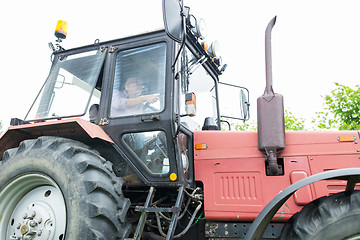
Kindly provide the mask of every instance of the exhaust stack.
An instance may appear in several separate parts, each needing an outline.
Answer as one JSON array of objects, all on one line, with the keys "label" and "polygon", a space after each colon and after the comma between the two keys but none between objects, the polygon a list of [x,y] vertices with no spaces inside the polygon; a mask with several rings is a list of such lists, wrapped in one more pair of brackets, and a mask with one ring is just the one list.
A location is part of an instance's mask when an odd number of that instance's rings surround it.
[{"label": "exhaust stack", "polygon": [[265,50],[266,72],[266,86],[264,94],[257,99],[257,112],[258,134],[258,149],[265,154],[268,165],[267,168],[267,175],[282,175],[283,171],[282,166],[278,164],[277,157],[278,153],[285,149],[285,134],[284,111],[283,96],[274,92],[272,84],[272,67],[271,44],[271,32],[276,20],[276,15],[269,23],[266,29],[265,36]]}]

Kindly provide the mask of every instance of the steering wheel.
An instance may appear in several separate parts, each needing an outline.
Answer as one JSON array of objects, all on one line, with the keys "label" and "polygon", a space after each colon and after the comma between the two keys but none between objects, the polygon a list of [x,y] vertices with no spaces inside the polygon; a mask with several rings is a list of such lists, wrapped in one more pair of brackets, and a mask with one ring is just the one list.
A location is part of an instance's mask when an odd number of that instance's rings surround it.
[{"label": "steering wheel", "polygon": [[146,112],[155,112],[160,110],[150,105],[153,104],[148,102],[144,104],[143,108],[145,111]]}]

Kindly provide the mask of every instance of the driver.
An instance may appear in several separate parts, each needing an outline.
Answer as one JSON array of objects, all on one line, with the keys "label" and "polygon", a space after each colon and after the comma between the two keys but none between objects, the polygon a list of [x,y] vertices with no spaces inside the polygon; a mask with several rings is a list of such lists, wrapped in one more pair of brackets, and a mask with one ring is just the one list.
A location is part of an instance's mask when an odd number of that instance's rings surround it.
[{"label": "driver", "polygon": [[147,103],[153,103],[159,100],[159,94],[142,95],[143,89],[144,89],[142,80],[136,77],[132,77],[127,79],[125,83],[125,87],[124,91],[115,91],[112,100],[112,116],[126,115],[130,115],[139,113],[143,113],[143,105]]}]

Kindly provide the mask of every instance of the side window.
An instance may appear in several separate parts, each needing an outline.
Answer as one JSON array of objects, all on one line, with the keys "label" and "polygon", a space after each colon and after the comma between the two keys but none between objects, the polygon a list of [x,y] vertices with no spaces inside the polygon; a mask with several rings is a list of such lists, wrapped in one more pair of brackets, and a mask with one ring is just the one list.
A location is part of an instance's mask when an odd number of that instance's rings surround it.
[{"label": "side window", "polygon": [[124,116],[137,115],[160,112],[164,109],[165,87],[166,43],[159,43],[151,45],[118,52],[116,60],[115,76],[113,88],[113,92],[111,106],[110,117],[120,117]]},{"label": "side window", "polygon": [[144,132],[132,133],[124,134],[122,138],[128,147],[140,158],[142,162],[151,172],[156,173],[168,173],[170,169],[169,165],[169,161],[167,149],[167,144],[165,132],[161,131],[152,131],[148,132]]},{"label": "side window", "polygon": [[[205,117],[212,117],[216,121],[218,121],[217,100],[215,80],[213,79],[204,67],[200,64],[196,58],[189,49],[185,49],[182,55],[182,69],[186,69],[190,72],[182,72],[181,79],[181,97],[180,101],[181,105],[181,123],[185,126],[192,131],[201,130],[204,123]],[[196,96],[196,115],[191,117],[186,115],[185,109],[186,109],[185,105],[186,93],[194,93]]]},{"label": "side window", "polygon": [[188,138],[184,133],[180,133],[177,138],[178,138],[178,146],[180,150],[180,157],[182,162],[183,168],[184,173],[187,179],[189,178],[188,169],[189,171],[190,161],[189,150],[188,143],[189,139]]}]

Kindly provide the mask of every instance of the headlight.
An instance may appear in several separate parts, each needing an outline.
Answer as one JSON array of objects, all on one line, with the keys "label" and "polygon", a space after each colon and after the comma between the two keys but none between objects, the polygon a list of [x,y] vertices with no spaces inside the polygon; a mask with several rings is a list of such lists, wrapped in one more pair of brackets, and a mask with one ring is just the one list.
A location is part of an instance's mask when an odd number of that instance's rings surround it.
[{"label": "headlight", "polygon": [[208,48],[208,52],[211,56],[215,58],[219,58],[220,57],[220,53],[219,44],[217,40],[215,40],[215,41],[211,43],[210,47]]},{"label": "headlight", "polygon": [[190,26],[191,30],[196,37],[202,40],[206,37],[207,33],[207,28],[205,20],[201,18],[198,20],[192,15],[190,15],[188,19],[188,25]]},{"label": "headlight", "polygon": [[204,39],[207,35],[207,26],[205,20],[202,18],[200,18],[200,19],[196,21],[196,27],[195,27],[197,35],[200,39]]}]

